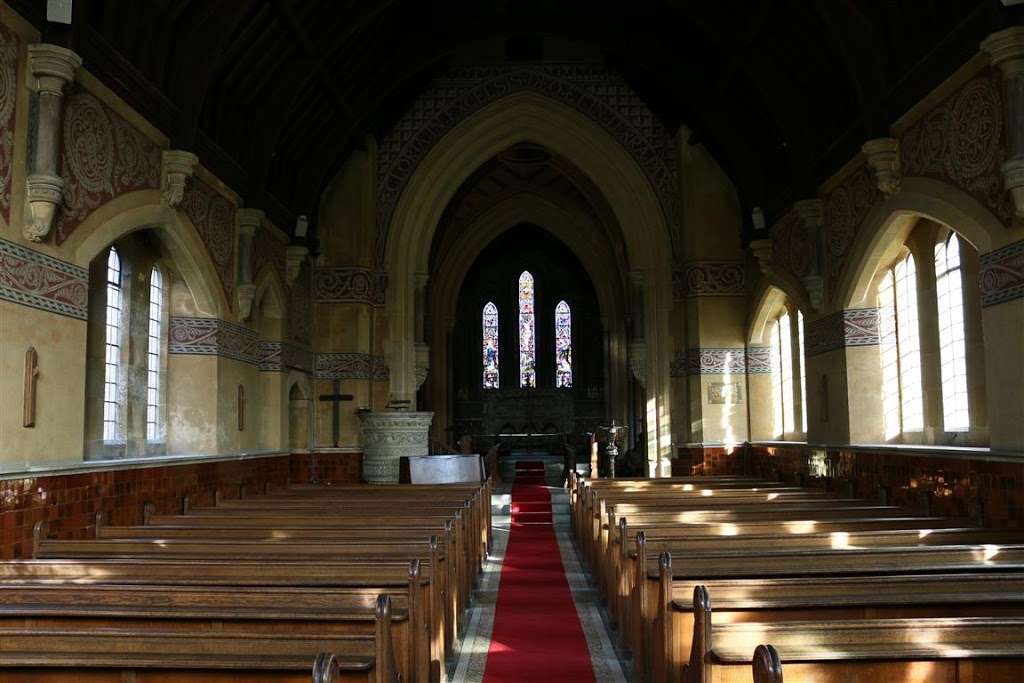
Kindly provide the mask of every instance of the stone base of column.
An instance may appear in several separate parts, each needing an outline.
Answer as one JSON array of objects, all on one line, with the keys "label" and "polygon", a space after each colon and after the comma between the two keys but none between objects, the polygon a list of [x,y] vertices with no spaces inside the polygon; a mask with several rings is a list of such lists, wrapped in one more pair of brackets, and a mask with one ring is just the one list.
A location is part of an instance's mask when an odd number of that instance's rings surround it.
[{"label": "stone base of column", "polygon": [[426,455],[429,451],[429,431],[433,416],[433,412],[365,412],[359,414],[361,425],[364,457],[363,466],[363,476],[367,483],[376,484],[397,483],[399,479],[399,465],[401,456]]}]

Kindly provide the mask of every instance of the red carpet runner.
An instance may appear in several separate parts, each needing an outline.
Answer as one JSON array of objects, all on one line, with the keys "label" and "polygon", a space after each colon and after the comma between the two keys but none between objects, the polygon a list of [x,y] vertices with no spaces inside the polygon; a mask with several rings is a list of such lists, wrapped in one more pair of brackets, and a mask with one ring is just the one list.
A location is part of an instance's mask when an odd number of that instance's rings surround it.
[{"label": "red carpet runner", "polygon": [[544,486],[544,464],[536,462],[517,462],[516,478],[512,491],[511,530],[503,565],[491,642],[487,658],[484,683],[537,683],[549,681],[574,682],[595,681],[587,645],[565,575],[553,527],[550,494]]}]

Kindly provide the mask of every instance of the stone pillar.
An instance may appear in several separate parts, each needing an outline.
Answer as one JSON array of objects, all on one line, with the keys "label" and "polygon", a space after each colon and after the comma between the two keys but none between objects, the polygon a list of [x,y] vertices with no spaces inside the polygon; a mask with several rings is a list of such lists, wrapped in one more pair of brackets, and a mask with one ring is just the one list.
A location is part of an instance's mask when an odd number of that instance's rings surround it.
[{"label": "stone pillar", "polygon": [[81,57],[68,49],[48,44],[33,44],[28,47],[30,82],[36,94],[35,122],[29,127],[32,132],[30,169],[27,181],[28,214],[24,226],[24,238],[34,242],[42,242],[49,233],[58,207],[62,202],[64,182],[59,173],[58,163],[60,150],[64,88],[73,82],[76,70],[82,65]]},{"label": "stone pillar", "polygon": [[364,458],[363,463],[364,478],[369,483],[375,484],[394,483],[399,480],[399,460],[403,456],[425,455],[429,453],[429,431],[433,416],[433,412],[364,412],[359,414],[361,425]]},{"label": "stone pillar", "polygon": [[237,299],[239,315],[242,320],[247,320],[251,315],[256,292],[256,287],[253,280],[252,265],[252,255],[253,243],[256,230],[262,223],[264,212],[258,209],[242,208],[237,211],[239,236],[238,263],[238,276]]},{"label": "stone pillar", "polygon": [[992,65],[1000,70],[1003,76],[1008,148],[1006,161],[1002,166],[1002,172],[1006,189],[1011,195],[1017,216],[1024,219],[1024,27],[1019,26],[1006,29],[992,34],[982,42],[981,49],[990,56]]},{"label": "stone pillar", "polygon": [[985,353],[985,374],[990,430],[990,444],[992,449],[1024,450],[1024,403],[1019,392],[1024,383],[1024,286],[1024,241],[1020,241],[980,256],[980,281],[982,316],[982,330]]}]

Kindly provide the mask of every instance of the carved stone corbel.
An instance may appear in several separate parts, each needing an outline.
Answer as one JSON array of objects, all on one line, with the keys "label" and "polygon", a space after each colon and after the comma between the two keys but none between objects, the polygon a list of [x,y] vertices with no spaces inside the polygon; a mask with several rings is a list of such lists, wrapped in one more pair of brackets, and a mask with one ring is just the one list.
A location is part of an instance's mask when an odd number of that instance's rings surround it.
[{"label": "carved stone corbel", "polygon": [[59,149],[64,93],[65,88],[74,81],[75,73],[82,63],[81,58],[71,50],[51,44],[34,44],[28,46],[28,67],[31,78],[30,87],[36,92],[35,122],[30,127],[34,134],[32,148],[34,152],[26,182],[27,205],[23,233],[26,239],[33,242],[42,242],[50,232],[57,208],[62,203],[64,183],[58,172]]},{"label": "carved stone corbel", "polygon": [[194,173],[195,168],[198,163],[198,157],[193,153],[183,150],[163,150],[162,155],[161,182],[161,200],[164,205],[173,208],[179,206],[183,198],[186,185],[188,180]]},{"label": "carved stone corbel", "polygon": [[1000,70],[1003,77],[1008,146],[1007,159],[1001,166],[1005,189],[1010,193],[1016,215],[1024,219],[1024,27],[1016,26],[994,33],[982,42],[981,49],[990,56],[991,64]]},{"label": "carved stone corbel", "polygon": [[645,386],[646,380],[646,360],[647,362],[646,343],[643,341],[635,341],[628,344],[628,356],[630,369],[635,379],[643,386]]},{"label": "carved stone corbel", "polygon": [[824,306],[823,249],[822,240],[824,211],[823,202],[819,199],[797,201],[794,205],[794,210],[802,223],[810,246],[811,261],[808,267],[808,271],[801,279],[808,295],[809,302],[814,310],[820,312]]},{"label": "carved stone corbel", "polygon": [[889,197],[899,191],[901,182],[901,174],[898,139],[892,138],[877,138],[864,143],[861,150],[865,157],[874,177],[876,185],[881,192]]},{"label": "carved stone corbel", "polygon": [[303,262],[309,253],[308,247],[301,245],[289,245],[286,250],[286,280],[288,286],[292,286],[299,276]]},{"label": "carved stone corbel", "polygon": [[239,261],[239,283],[237,289],[237,301],[239,314],[242,320],[247,320],[251,315],[256,292],[256,287],[253,280],[252,261],[253,242],[256,231],[262,224],[264,212],[258,209],[246,208],[240,208],[237,213],[239,241],[238,255]]},{"label": "carved stone corbel", "polygon": [[415,378],[417,391],[422,386],[429,374],[430,366],[430,348],[428,344],[422,343],[415,343]]},{"label": "carved stone corbel", "polygon": [[764,275],[771,275],[774,267],[773,258],[773,243],[771,238],[762,238],[750,242],[749,247],[758,262],[759,268]]}]

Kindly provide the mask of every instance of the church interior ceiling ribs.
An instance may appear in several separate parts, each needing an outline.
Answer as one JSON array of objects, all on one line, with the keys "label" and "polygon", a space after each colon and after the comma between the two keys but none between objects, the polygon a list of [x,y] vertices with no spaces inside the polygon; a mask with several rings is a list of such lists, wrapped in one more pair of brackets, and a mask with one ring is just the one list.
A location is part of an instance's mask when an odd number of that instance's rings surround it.
[{"label": "church interior ceiling ribs", "polygon": [[[794,200],[805,198],[855,154],[864,140],[875,138],[975,52],[982,37],[1018,18],[1020,10],[995,0],[980,2],[770,2],[651,0],[597,6],[585,1],[510,3],[499,0],[456,0],[444,8],[412,0],[239,0],[234,3],[78,0],[72,27],[46,26],[43,2],[12,0],[12,7],[45,33],[45,41],[70,47],[82,55],[90,70],[170,139],[172,148],[194,150],[211,173],[241,191],[246,205],[263,207],[277,225],[293,225],[296,214],[314,214],[321,190],[351,150],[366,144],[367,134],[383,139],[445,73],[493,73],[495,57],[505,58],[508,72],[538,74],[529,64],[568,55],[615,75],[627,90],[618,91],[607,83],[590,94],[617,107],[627,132],[641,134],[640,161],[657,187],[672,177],[660,141],[687,126],[689,143],[704,143],[735,182],[744,206],[763,205],[770,220],[779,217]],[[637,116],[628,91],[652,113]],[[982,108],[983,100],[972,96],[966,105]],[[252,139],[274,140],[270,145],[252,145]],[[291,106],[262,106],[267,102],[288,102]]]}]

